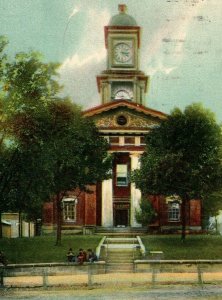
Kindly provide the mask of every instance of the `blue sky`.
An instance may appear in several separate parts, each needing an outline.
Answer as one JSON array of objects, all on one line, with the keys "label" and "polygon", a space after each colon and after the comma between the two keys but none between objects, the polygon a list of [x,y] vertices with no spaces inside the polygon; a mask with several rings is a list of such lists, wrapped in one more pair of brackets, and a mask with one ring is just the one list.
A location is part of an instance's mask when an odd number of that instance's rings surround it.
[{"label": "blue sky", "polygon": [[128,7],[128,13],[137,20],[138,25],[142,27],[141,54],[140,64],[143,71],[150,76],[150,88],[146,100],[146,106],[168,113],[176,106],[182,109],[189,104],[195,102],[200,102],[215,113],[218,122],[222,122],[222,40],[221,36],[222,30],[222,0],[105,0],[0,0],[0,34],[8,37],[10,43],[8,49],[9,54],[13,56],[16,52],[34,50],[42,52],[46,61],[61,62],[60,75],[60,80],[64,87],[64,93],[68,95],[77,103],[86,108],[100,104],[100,99],[96,85],[96,75],[106,68],[106,52],[104,44],[104,34],[103,27],[109,23],[110,17],[118,13],[118,4],[125,3]]}]

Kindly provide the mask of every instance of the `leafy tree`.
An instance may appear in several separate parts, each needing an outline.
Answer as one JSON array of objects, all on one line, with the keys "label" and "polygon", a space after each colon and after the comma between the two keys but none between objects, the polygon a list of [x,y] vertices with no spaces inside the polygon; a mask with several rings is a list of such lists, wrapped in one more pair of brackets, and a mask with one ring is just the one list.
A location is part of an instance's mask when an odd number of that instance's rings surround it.
[{"label": "leafy tree", "polygon": [[156,213],[150,201],[146,198],[142,198],[140,202],[140,209],[137,209],[135,212],[136,221],[140,224],[142,224],[142,226],[146,226],[151,223],[156,215]]},{"label": "leafy tree", "polygon": [[146,141],[146,150],[141,159],[141,169],[134,172],[133,177],[137,187],[141,190],[143,194],[160,194],[168,196],[176,194],[182,199],[182,240],[185,240],[186,214],[187,203],[191,199],[202,199],[208,194],[222,187],[222,168],[220,148],[221,146],[221,130],[219,126],[216,122],[213,115],[209,110],[205,109],[199,104],[194,104],[187,107],[183,112],[177,108],[157,127],[152,130],[147,136]]},{"label": "leafy tree", "polygon": [[0,212],[14,209],[19,210],[29,210],[32,203],[36,202],[36,199],[44,199],[49,194],[49,190],[46,190],[46,178],[51,175],[46,172],[47,158],[43,150],[44,126],[45,120],[48,116],[47,102],[57,99],[56,95],[60,89],[59,85],[55,79],[58,64],[51,64],[43,63],[40,54],[35,52],[17,54],[14,60],[9,60],[4,51],[7,41],[4,37],[0,37],[0,85],[1,89],[0,96],[0,152],[1,156],[0,163]]},{"label": "leafy tree", "polygon": [[[57,244],[61,244],[61,201],[66,192],[73,189],[87,190],[87,185],[93,184],[107,176],[107,171],[110,166],[110,160],[107,156],[107,142],[101,138],[94,124],[83,117],[80,108],[67,99],[58,97],[58,93],[61,89],[56,80],[58,64],[44,63],[38,52],[18,53],[13,61],[9,61],[1,52],[0,59],[1,64],[0,69],[0,82],[3,91],[0,95],[0,108],[4,113],[0,120],[0,155],[0,211],[16,210],[32,217],[39,215],[39,209],[43,201],[55,196],[57,200],[58,218]],[[0,46],[0,51],[3,51],[5,44],[4,39]]]},{"label": "leafy tree", "polygon": [[44,151],[48,151],[51,158],[53,174],[51,192],[55,196],[57,208],[57,239],[56,243],[58,246],[61,242],[61,229],[62,207],[62,199],[67,192],[77,188],[81,191],[86,191],[90,192],[88,185],[95,184],[96,182],[108,177],[108,172],[111,166],[111,161],[107,155],[108,145],[105,139],[101,138],[97,129],[94,124],[90,120],[83,117],[79,108],[68,101],[55,101],[50,103],[49,107],[50,113],[50,117],[48,121],[47,136],[47,149]]}]

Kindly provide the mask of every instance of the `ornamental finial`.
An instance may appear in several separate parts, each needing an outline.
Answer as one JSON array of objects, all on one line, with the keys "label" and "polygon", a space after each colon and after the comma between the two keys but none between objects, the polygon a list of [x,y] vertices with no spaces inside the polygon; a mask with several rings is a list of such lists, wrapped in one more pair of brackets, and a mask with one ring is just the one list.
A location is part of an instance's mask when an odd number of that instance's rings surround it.
[{"label": "ornamental finial", "polygon": [[119,4],[118,7],[119,12],[122,13],[126,13],[127,9],[127,8],[126,4]]}]

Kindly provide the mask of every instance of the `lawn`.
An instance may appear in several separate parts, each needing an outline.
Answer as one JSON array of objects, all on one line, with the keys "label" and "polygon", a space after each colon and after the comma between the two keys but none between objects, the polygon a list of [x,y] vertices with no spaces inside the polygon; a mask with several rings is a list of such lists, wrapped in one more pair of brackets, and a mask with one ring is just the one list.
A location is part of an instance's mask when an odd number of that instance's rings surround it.
[{"label": "lawn", "polygon": [[44,236],[29,238],[6,238],[0,239],[0,250],[2,250],[8,259],[9,263],[27,263],[50,262],[66,262],[67,260],[66,255],[69,248],[73,249],[74,253],[78,253],[79,248],[82,248],[86,250],[89,248],[95,249],[99,243],[102,237],[98,236],[77,235],[75,236],[62,236],[62,246],[55,246],[56,237],[49,236]]},{"label": "lawn", "polygon": [[151,251],[159,250],[164,252],[164,259],[222,259],[222,236],[218,235],[187,235],[186,239],[184,243],[182,243],[180,235],[151,235],[142,237],[142,240],[146,248],[146,250]]},{"label": "lawn", "polygon": [[[49,262],[66,262],[66,253],[71,246],[75,254],[78,253],[79,248],[87,249],[90,248],[95,249],[102,237],[94,235],[77,235],[75,236],[62,236],[62,246],[55,246],[55,237],[48,237],[44,236],[31,238],[22,238],[8,239],[6,238],[0,239],[0,250],[4,251],[10,263],[26,263]],[[160,250],[164,252],[164,259],[222,259],[222,236],[216,235],[188,235],[184,243],[181,242],[180,235],[148,235],[146,236],[141,236],[143,243],[148,251],[155,250]]]}]

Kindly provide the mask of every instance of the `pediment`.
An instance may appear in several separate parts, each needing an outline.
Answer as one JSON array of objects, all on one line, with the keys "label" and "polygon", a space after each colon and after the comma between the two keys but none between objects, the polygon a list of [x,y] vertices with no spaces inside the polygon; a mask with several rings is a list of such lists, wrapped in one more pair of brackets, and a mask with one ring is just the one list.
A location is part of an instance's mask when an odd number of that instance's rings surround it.
[{"label": "pediment", "polygon": [[[144,131],[148,131],[152,128],[158,125],[166,116],[164,113],[150,109],[141,105],[122,100],[122,101],[113,102],[96,107],[86,111],[82,114],[93,119],[96,125],[99,130],[113,131],[118,130],[130,131],[133,130]],[[121,123],[121,118],[126,121]]]}]

